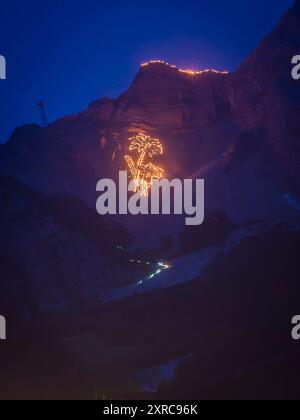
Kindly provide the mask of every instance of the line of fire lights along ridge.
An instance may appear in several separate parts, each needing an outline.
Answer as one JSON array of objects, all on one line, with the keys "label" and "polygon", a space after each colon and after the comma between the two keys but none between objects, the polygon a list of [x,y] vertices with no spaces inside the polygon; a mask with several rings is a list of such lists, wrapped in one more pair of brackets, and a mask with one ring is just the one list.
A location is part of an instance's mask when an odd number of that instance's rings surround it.
[{"label": "line of fire lights along ridge", "polygon": [[227,75],[230,73],[227,71],[221,71],[213,69],[198,70],[188,69],[181,69],[174,65],[162,60],[150,60],[152,61],[145,62],[141,64],[141,68],[147,67],[151,65],[160,64],[176,70],[180,73],[185,74],[191,76],[198,76],[204,74],[211,73],[223,75]]}]

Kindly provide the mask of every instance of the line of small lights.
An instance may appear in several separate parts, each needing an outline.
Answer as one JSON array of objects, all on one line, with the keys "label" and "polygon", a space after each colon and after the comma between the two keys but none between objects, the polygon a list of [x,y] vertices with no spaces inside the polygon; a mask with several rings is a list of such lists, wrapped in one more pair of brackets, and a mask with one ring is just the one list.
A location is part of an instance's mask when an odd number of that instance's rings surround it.
[{"label": "line of small lights", "polygon": [[152,60],[147,62],[146,62],[141,65],[142,68],[148,66],[157,64],[161,64],[177,70],[181,73],[184,74],[191,76],[197,76],[209,73],[212,73],[222,75],[227,75],[230,73],[227,71],[220,71],[213,69],[198,70],[188,69],[181,69],[174,65],[162,60]]},{"label": "line of small lights", "polygon": [[164,170],[150,162],[144,162],[147,157],[153,158],[156,155],[163,155],[163,147],[159,139],[155,139],[148,136],[141,132],[136,136],[129,139],[131,143],[129,149],[131,151],[138,151],[139,157],[136,163],[131,156],[126,155],[125,158],[133,179],[135,180],[135,192],[140,192],[142,196],[147,196],[150,188],[154,179],[161,179],[164,174]]}]

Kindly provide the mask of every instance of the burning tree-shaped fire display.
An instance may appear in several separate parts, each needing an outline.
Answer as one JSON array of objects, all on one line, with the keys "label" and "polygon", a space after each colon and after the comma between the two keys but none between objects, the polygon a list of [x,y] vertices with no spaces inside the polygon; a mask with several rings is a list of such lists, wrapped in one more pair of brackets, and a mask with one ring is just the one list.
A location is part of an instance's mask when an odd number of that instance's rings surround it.
[{"label": "burning tree-shaped fire display", "polygon": [[164,170],[150,162],[146,162],[147,156],[151,159],[157,155],[163,155],[163,147],[160,140],[152,138],[142,133],[141,133],[136,136],[129,139],[130,143],[129,151],[136,151],[140,154],[138,160],[135,162],[131,156],[124,156],[128,166],[132,177],[135,181],[135,192],[140,192],[143,197],[147,195],[154,179],[161,179],[164,174]]}]

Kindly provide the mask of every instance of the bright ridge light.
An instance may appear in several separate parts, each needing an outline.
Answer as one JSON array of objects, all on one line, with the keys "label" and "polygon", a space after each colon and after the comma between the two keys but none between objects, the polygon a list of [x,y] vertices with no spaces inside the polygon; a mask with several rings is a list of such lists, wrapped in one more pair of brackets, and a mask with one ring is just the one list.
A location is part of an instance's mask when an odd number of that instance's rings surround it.
[{"label": "bright ridge light", "polygon": [[228,75],[230,73],[227,71],[221,71],[213,69],[196,70],[192,69],[183,69],[179,68],[175,65],[173,65],[165,61],[161,60],[152,60],[147,62],[146,62],[141,65],[142,68],[145,67],[152,65],[159,64],[167,66],[171,68],[175,69],[181,73],[184,74],[191,76],[198,76],[209,73],[224,75]]}]

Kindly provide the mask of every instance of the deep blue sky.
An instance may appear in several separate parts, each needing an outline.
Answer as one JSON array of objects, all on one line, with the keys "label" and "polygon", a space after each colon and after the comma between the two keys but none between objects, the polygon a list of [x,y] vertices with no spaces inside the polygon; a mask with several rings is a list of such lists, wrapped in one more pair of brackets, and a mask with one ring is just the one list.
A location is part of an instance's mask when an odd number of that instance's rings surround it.
[{"label": "deep blue sky", "polygon": [[132,0],[26,0],[2,0],[0,6],[0,54],[6,56],[8,80],[0,82],[0,141],[5,141],[16,125],[34,122],[39,123],[39,116],[36,104],[42,98],[46,103],[47,113],[50,121],[64,115],[81,111],[92,101],[102,96],[118,96],[129,86],[137,71],[140,63],[148,59],[164,59],[180,66],[200,68],[213,67],[220,69],[234,70],[258,43],[260,39],[274,27],[285,10],[293,4],[293,0]]}]

